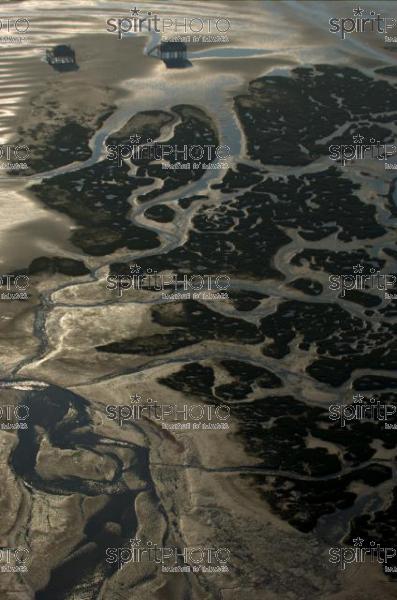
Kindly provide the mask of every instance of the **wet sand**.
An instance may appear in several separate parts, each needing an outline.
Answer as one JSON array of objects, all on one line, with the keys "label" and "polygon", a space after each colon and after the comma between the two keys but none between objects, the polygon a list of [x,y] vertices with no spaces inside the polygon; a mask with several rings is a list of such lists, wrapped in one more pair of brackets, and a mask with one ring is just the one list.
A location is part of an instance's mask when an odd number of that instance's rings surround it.
[{"label": "wet sand", "polygon": [[[369,162],[343,176],[328,173],[328,185],[353,205],[351,219],[358,217],[373,237],[355,236],[349,220],[326,211],[332,198],[320,194],[328,163],[325,155],[310,164],[306,147],[294,153],[275,142],[260,154],[261,135],[277,125],[294,127],[299,98],[293,107],[261,92],[269,80],[249,87],[251,80],[281,71],[288,81],[292,69],[313,62],[360,68],[372,77],[374,67],[392,65],[393,57],[374,36],[337,41],[327,30],[327,17],[337,9],[350,15],[353,3],[176,2],[152,6],[164,14],[229,14],[236,26],[226,46],[191,48],[189,70],[167,70],[163,62],[145,55],[149,36],[131,36],[121,41],[104,31],[105,18],[131,7],[125,2],[26,1],[22,8],[32,12],[37,34],[31,47],[2,49],[0,67],[1,140],[21,139],[31,147],[38,172],[0,184],[1,270],[26,269],[35,257],[69,257],[84,262],[62,271],[56,261],[32,275],[32,295],[27,303],[1,303],[3,342],[2,380],[29,379],[43,386],[39,391],[4,388],[1,393],[15,402],[28,403],[34,414],[28,432],[2,432],[2,462],[12,498],[5,502],[15,519],[2,525],[9,544],[28,538],[35,567],[19,582],[19,597],[65,600],[87,593],[89,598],[179,600],[313,598],[335,600],[393,598],[392,585],[377,567],[342,574],[329,563],[327,535],[343,510],[346,525],[360,514],[360,498],[376,487],[381,510],[391,506],[393,453],[376,444],[376,458],[362,429],[336,434],[321,412],[333,401],[349,400],[358,378],[391,372],[393,317],[383,313],[385,303],[369,313],[367,307],[334,296],[327,287],[329,262],[324,251],[338,264],[338,249],[367,258],[394,262],[384,251],[394,244],[394,210],[386,197],[392,177]],[[105,140],[142,111],[169,111],[177,105],[186,111],[174,112],[175,123],[160,133],[167,139],[198,110],[232,152],[229,167],[160,193],[161,177],[153,177],[152,187],[131,190],[127,219],[160,239],[155,248],[117,246],[116,252],[97,251],[87,254],[69,241],[81,219],[48,208],[29,187],[48,179],[49,198],[60,200],[63,186],[51,191],[51,182],[63,175],[84,178],[92,166],[85,199],[98,193],[98,213],[108,207],[101,204],[103,189],[118,178],[104,165]],[[168,307],[153,290],[127,293],[121,300],[109,294],[104,283],[109,271],[138,262],[149,269],[232,270],[235,297],[224,303],[177,302]],[[231,574],[219,577],[174,577],[146,564],[131,565],[118,571],[105,564],[106,545],[127,545],[133,536],[161,544],[226,546],[232,550]],[[136,390],[162,402],[187,404],[227,402],[232,412],[230,431],[174,433],[148,418],[122,429],[105,417],[106,404],[124,405]],[[79,70],[59,74],[42,60],[46,46],[69,42],[77,52]],[[53,136],[72,120],[84,129],[76,152],[69,146],[60,165],[47,149],[60,156]],[[153,220],[153,208],[172,208],[169,224]],[[310,366],[341,356],[332,370]],[[299,142],[316,145],[304,126]],[[328,75],[335,87],[346,73]],[[5,593],[16,583],[14,579],[0,584]],[[318,295],[310,294],[310,278],[317,283]],[[336,542],[348,543],[346,526]],[[264,126],[261,116],[266,109],[272,117]],[[357,346],[368,362],[357,361]],[[324,513],[330,521],[316,528]],[[321,211],[312,194],[319,192]],[[344,341],[347,329],[355,339]],[[304,278],[300,289],[291,283]],[[151,168],[142,166],[142,178]],[[377,211],[366,210],[375,201]],[[378,371],[372,357],[381,361]]]}]

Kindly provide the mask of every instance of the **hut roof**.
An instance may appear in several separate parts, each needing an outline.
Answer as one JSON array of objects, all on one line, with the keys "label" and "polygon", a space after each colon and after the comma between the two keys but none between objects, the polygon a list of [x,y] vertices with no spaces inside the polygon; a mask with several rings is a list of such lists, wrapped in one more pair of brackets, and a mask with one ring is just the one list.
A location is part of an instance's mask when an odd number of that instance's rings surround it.
[{"label": "hut roof", "polygon": [[187,47],[185,43],[183,42],[161,42],[160,46],[160,51],[186,51]]},{"label": "hut roof", "polygon": [[57,45],[59,46],[55,46],[53,50],[53,54],[56,56],[70,56],[74,54],[74,53],[73,49],[69,46],[65,45]]}]

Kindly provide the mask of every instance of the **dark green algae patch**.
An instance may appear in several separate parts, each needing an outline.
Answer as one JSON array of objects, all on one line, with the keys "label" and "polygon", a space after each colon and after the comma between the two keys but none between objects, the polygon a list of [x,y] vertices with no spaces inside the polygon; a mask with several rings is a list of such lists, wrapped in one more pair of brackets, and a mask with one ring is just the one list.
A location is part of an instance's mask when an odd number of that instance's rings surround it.
[{"label": "dark green algae patch", "polygon": [[[252,474],[248,472],[239,476],[248,479],[278,516],[300,531],[307,532],[314,530],[320,517],[352,507],[358,495],[350,490],[353,483],[359,482],[375,488],[391,478],[393,473],[390,467],[374,460],[372,464],[364,464],[373,459],[376,451],[372,446],[373,439],[380,439],[385,448],[396,448],[397,440],[393,431],[383,429],[383,423],[353,420],[346,423],[346,428],[341,428],[338,422],[330,421],[327,410],[320,407],[310,406],[290,395],[266,395],[250,400],[253,390],[282,387],[282,382],[269,370],[243,361],[231,360],[221,360],[210,366],[204,361],[187,363],[166,377],[160,378],[158,382],[169,388],[214,404],[227,404],[238,425],[238,436],[243,442],[248,453],[260,459]],[[217,384],[218,372],[223,369],[234,381],[229,385]],[[396,394],[380,394],[378,400],[385,403],[395,402]],[[378,529],[381,530],[382,522],[378,515]],[[322,447],[322,442],[329,442],[329,448]],[[310,436],[311,442],[310,448],[306,442]],[[275,471],[269,475],[264,471]],[[335,453],[330,449],[335,445]],[[394,417],[391,422],[397,423]]]},{"label": "dark green algae patch", "polygon": [[[140,201],[150,200],[165,192],[174,190],[200,178],[205,171],[201,168],[190,170],[164,170],[158,165],[147,159],[133,160],[138,172],[135,176],[129,173],[133,163],[126,160],[120,165],[109,157],[99,163],[71,172],[58,175],[34,185],[30,189],[46,206],[68,215],[80,226],[71,236],[72,243],[88,254],[98,256],[109,254],[121,248],[127,248],[131,250],[144,250],[156,248],[160,245],[159,235],[147,228],[140,227],[132,223],[129,214],[131,210],[130,197],[134,192]],[[175,114],[154,111],[136,114],[118,134],[113,134],[108,139],[109,144],[120,144],[131,143],[128,138],[134,128],[136,134],[160,136],[161,128],[171,122],[178,116],[182,121],[176,126],[172,139],[166,142],[170,145],[190,144],[194,131],[196,144],[218,144],[218,138],[212,122],[206,114],[198,108],[185,105],[179,105],[171,109]],[[154,182],[154,177],[163,180],[162,187],[142,195],[141,190]],[[157,220],[163,220],[165,208],[152,211]],[[150,125],[150,119],[154,120],[156,114],[158,117],[155,124]],[[166,219],[171,218],[168,210]]]}]

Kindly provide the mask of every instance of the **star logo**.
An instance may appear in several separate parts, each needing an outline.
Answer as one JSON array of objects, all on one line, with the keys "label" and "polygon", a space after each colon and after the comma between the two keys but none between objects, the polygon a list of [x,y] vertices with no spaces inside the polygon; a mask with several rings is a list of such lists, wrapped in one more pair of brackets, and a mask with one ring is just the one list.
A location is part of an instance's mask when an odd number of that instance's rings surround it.
[{"label": "star logo", "polygon": [[353,266],[353,272],[356,274],[361,274],[363,272],[364,268],[364,266],[360,264]]},{"label": "star logo", "polygon": [[131,265],[130,266],[130,272],[134,274],[134,273],[137,274],[141,271],[141,267],[137,264],[133,264]]},{"label": "star logo", "polygon": [[356,403],[360,403],[364,399],[364,395],[360,394],[355,394],[353,397],[353,402]]},{"label": "star logo", "polygon": [[141,542],[141,539],[136,538],[132,538],[129,540],[132,547],[139,547]]},{"label": "star logo", "polygon": [[353,15],[357,17],[361,17],[365,10],[358,6],[357,8],[353,9]]},{"label": "star logo", "polygon": [[353,135],[353,142],[356,143],[361,144],[365,137],[360,134],[356,134],[358,135]]},{"label": "star logo", "polygon": [[358,538],[354,538],[353,541],[354,546],[359,547],[361,547],[364,541],[364,539],[363,538],[357,537]]},{"label": "star logo", "polygon": [[131,402],[138,403],[141,399],[142,397],[136,393],[135,394],[130,396],[130,398]]},{"label": "star logo", "polygon": [[133,134],[133,135],[129,137],[131,143],[134,144],[139,144],[141,139],[141,136],[137,134]]},{"label": "star logo", "polygon": [[131,16],[137,16],[140,12],[140,10],[135,7],[133,8],[135,9],[130,9],[130,12]]}]

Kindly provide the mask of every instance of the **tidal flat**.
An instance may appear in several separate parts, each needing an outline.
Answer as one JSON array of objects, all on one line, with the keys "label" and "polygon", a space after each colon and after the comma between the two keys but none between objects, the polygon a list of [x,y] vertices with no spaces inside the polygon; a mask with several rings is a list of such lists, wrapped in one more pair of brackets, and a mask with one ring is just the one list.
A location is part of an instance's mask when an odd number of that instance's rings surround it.
[{"label": "tidal flat", "polygon": [[[49,0],[46,11],[25,0],[43,29],[29,53],[8,51],[3,61],[35,76],[13,107],[14,141],[33,147],[28,171],[8,174],[2,197],[16,190],[44,220],[35,225],[29,214],[23,230],[28,249],[22,250],[10,214],[2,265],[16,276],[29,277],[27,301],[1,300],[0,458],[3,481],[1,547],[28,547],[28,569],[20,573],[0,573],[0,589],[6,600],[249,600],[382,600],[394,597],[395,563],[357,563],[342,570],[329,561],[330,547],[353,550],[359,539],[392,548],[395,541],[397,415],[383,419],[330,420],[330,405],[351,416],[358,407],[393,406],[397,401],[396,301],[375,288],[341,292],[330,287],[330,276],[351,277],[354,267],[396,274],[396,208],[394,175],[377,159],[343,165],[331,159],[329,147],[352,143],[353,135],[393,143],[397,113],[397,89],[393,53],[372,37],[343,46],[322,27],[322,12],[310,5],[318,21],[316,28],[304,13],[305,3],[233,3],[239,29],[224,45],[189,47],[189,69],[171,69],[148,52],[157,39],[147,31],[119,40],[105,31],[106,19],[126,7],[117,2],[56,5]],[[191,146],[229,147],[226,164],[210,170],[203,157],[196,168],[176,168],[181,155],[169,158],[168,148]],[[183,286],[172,284],[172,277],[230,277],[225,299],[183,297]],[[185,569],[181,549],[198,547],[228,549],[227,569]],[[60,74],[41,60],[44,46],[64,42],[75,48],[80,68]],[[139,548],[179,549],[178,573],[151,560],[132,560]],[[156,4],[159,14],[213,11],[230,12],[230,2]],[[145,286],[112,289],[108,281],[130,282],[133,275],[146,276]],[[330,15],[338,3],[351,12],[352,3],[323,2],[320,7]],[[168,282],[163,289],[146,282],[155,274]],[[150,153],[118,152],[147,143]]]}]

